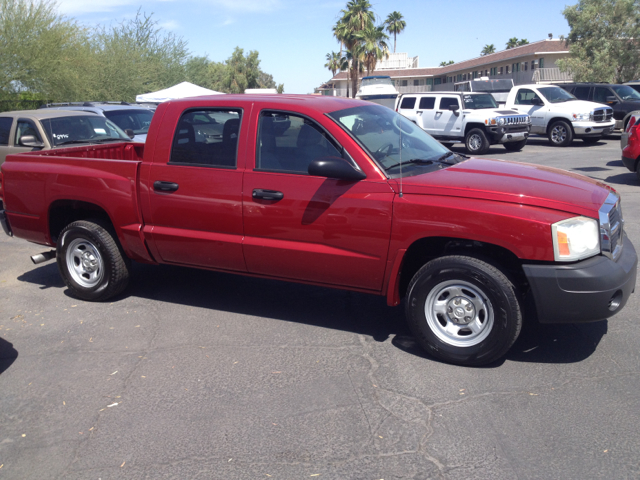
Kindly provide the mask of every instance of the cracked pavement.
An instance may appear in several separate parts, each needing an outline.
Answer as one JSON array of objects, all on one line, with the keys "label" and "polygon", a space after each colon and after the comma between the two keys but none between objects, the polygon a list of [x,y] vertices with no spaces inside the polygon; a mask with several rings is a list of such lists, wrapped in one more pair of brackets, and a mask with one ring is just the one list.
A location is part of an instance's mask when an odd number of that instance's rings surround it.
[{"label": "cracked pavement", "polygon": [[[383,297],[174,267],[134,265],[132,282],[124,294],[106,303],[87,303],[69,296],[53,262],[33,266],[28,256],[45,251],[43,247],[0,235],[0,479],[301,479],[533,479],[640,478],[640,420],[640,334],[636,323],[640,297],[635,293],[621,313],[607,321],[581,325],[526,325],[518,341],[503,360],[483,368],[462,368],[439,363],[418,349],[404,323],[403,308],[387,308]],[[511,153],[495,145],[486,157],[516,160],[566,168],[607,182],[621,193],[628,237],[640,248],[640,184],[620,163],[619,137],[588,147],[578,140],[570,148],[550,148],[543,139],[533,137],[522,152]]]}]

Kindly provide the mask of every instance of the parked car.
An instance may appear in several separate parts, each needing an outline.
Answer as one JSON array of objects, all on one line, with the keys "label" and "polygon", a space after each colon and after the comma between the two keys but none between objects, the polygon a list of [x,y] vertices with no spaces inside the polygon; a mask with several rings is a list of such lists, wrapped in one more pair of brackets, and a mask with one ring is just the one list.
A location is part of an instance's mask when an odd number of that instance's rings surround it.
[{"label": "parked car", "polygon": [[426,93],[403,94],[398,100],[396,111],[406,117],[432,136],[444,143],[452,144],[458,142],[464,143],[466,151],[471,154],[484,155],[492,144],[502,144],[508,151],[519,151],[525,146],[531,126],[529,115],[512,110],[499,109],[494,97],[489,93],[455,92],[432,92]]},{"label": "parked car", "polygon": [[639,92],[640,92],[640,80],[632,80],[634,81],[625,82],[624,85],[628,85],[629,86],[635,90]]},{"label": "parked car", "polygon": [[626,131],[627,124],[632,114],[638,114],[640,109],[640,93],[628,85],[623,85],[603,83],[568,83],[566,84],[558,84],[558,86],[568,91],[580,100],[585,100],[607,105],[612,107],[615,121],[615,129]]},{"label": "parked car", "polygon": [[[408,322],[418,343],[431,355],[448,362],[465,365],[487,364],[503,356],[517,339],[523,322],[570,323],[606,319],[622,309],[636,286],[637,254],[625,233],[619,195],[611,187],[573,172],[509,161],[471,158],[451,152],[407,119],[386,107],[364,101],[322,96],[273,95],[217,95],[161,103],[153,119],[146,144],[127,143],[10,155],[2,167],[0,183],[6,209],[0,211],[0,221],[7,234],[57,249],[31,258],[38,263],[54,257],[71,295],[90,301],[103,301],[123,291],[129,280],[131,260],[152,264],[172,264],[338,288],[385,296],[389,305],[404,303]],[[221,139],[195,135],[196,124],[214,126],[223,123]],[[291,126],[280,137],[274,133],[274,118],[286,113]]]},{"label": "parked car", "polygon": [[113,122],[104,117],[82,112],[50,110],[24,110],[0,113],[0,165],[4,162],[7,155],[15,153],[27,152],[37,150],[47,150],[81,144],[93,144],[128,141],[129,137]]},{"label": "parked car", "polygon": [[130,130],[133,134],[132,139],[137,142],[145,142],[147,134],[155,109],[148,105],[133,105],[123,102],[79,102],[75,103],[57,103],[44,105],[39,108],[44,109],[76,110],[95,113],[104,116],[113,122],[126,132]]},{"label": "parked car", "polygon": [[638,130],[640,127],[640,115],[638,118],[632,117],[629,122],[627,129],[621,136],[622,156],[622,160],[624,164],[631,172],[635,172],[640,181],[640,131]]},{"label": "parked car", "polygon": [[630,120],[628,121],[625,130],[621,134],[620,139],[621,145],[621,149],[623,149],[627,146],[629,134],[630,130],[640,118],[640,111],[636,114],[631,116]]},{"label": "parked car", "polygon": [[511,90],[507,99],[506,107],[530,115],[532,124],[531,132],[547,136],[551,145],[564,147],[570,145],[574,138],[580,138],[586,143],[590,144],[595,143],[613,130],[615,123],[613,116],[613,109],[597,103],[580,100],[562,88],[552,85],[533,84],[516,86]]}]

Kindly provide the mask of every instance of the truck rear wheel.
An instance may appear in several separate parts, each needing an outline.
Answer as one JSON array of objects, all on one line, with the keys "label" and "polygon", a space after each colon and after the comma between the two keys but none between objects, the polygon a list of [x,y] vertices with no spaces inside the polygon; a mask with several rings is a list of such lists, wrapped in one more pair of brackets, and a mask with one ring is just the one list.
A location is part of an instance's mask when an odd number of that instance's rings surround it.
[{"label": "truck rear wheel", "polygon": [[461,365],[482,365],[495,361],[504,355],[517,339],[522,325],[522,316],[518,293],[515,286],[501,270],[486,262],[470,256],[446,256],[428,262],[415,275],[409,285],[406,300],[406,312],[408,324],[420,345],[430,354],[446,362]]},{"label": "truck rear wheel", "polygon": [[73,296],[84,300],[95,301],[105,300],[123,291],[128,283],[130,262],[120,249],[115,234],[110,231],[98,221],[89,221],[81,220],[70,224],[62,230],[57,244],[56,255],[59,270],[63,279]]},{"label": "truck rear wheel", "polygon": [[485,132],[479,128],[473,128],[466,133],[465,140],[465,147],[467,152],[474,155],[480,155],[484,154],[488,152],[490,147],[490,143],[486,136]]},{"label": "truck rear wheel", "polygon": [[514,142],[508,142],[503,144],[504,148],[509,151],[519,151],[523,149],[527,142],[527,138],[523,140]]},{"label": "truck rear wheel", "polygon": [[548,138],[551,144],[555,146],[565,147],[571,144],[573,139],[573,131],[571,127],[567,122],[562,120],[558,120],[550,125],[548,132]]}]

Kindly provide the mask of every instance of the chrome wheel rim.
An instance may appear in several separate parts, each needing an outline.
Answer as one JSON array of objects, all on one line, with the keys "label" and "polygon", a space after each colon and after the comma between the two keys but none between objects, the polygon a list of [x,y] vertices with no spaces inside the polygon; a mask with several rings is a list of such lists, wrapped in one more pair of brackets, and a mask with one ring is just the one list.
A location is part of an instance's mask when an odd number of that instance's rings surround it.
[{"label": "chrome wheel rim", "polygon": [[469,137],[469,148],[474,151],[478,151],[481,148],[482,144],[482,139],[479,134],[474,134]]},{"label": "chrome wheel rim", "polygon": [[455,347],[470,347],[478,344],[487,338],[493,328],[494,320],[494,312],[491,303],[481,290],[471,283],[460,280],[449,280],[436,285],[430,292],[425,302],[425,315],[427,323],[431,330],[442,342]]},{"label": "chrome wheel rim", "polygon": [[553,143],[561,143],[565,141],[567,137],[567,133],[566,128],[560,125],[558,125],[553,127],[551,134]]},{"label": "chrome wheel rim", "polygon": [[87,288],[93,288],[101,282],[104,276],[104,266],[102,258],[97,248],[91,243],[84,239],[75,239],[69,245],[66,252],[66,262],[68,271],[75,282],[81,286]]}]

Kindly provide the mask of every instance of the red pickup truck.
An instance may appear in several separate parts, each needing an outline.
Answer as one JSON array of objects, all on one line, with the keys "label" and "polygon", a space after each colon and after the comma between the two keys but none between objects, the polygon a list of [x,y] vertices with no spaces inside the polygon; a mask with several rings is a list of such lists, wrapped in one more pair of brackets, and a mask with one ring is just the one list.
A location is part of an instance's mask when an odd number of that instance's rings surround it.
[{"label": "red pickup truck", "polygon": [[[71,293],[81,299],[101,301],[120,293],[128,283],[130,261],[173,264],[341,288],[386,296],[389,305],[398,305],[404,297],[407,320],[419,343],[433,356],[451,363],[473,365],[489,363],[504,355],[519,335],[526,303],[540,322],[582,322],[606,319],[623,308],[636,284],[637,254],[624,232],[619,195],[610,187],[579,175],[547,167],[504,161],[471,158],[449,151],[415,125],[388,108],[363,101],[323,97],[284,95],[227,95],[165,102],[157,108],[145,144],[120,143],[9,155],[2,168],[0,221],[6,233],[35,243],[54,247],[59,270]],[[53,251],[31,257],[36,263],[54,257]]]}]

